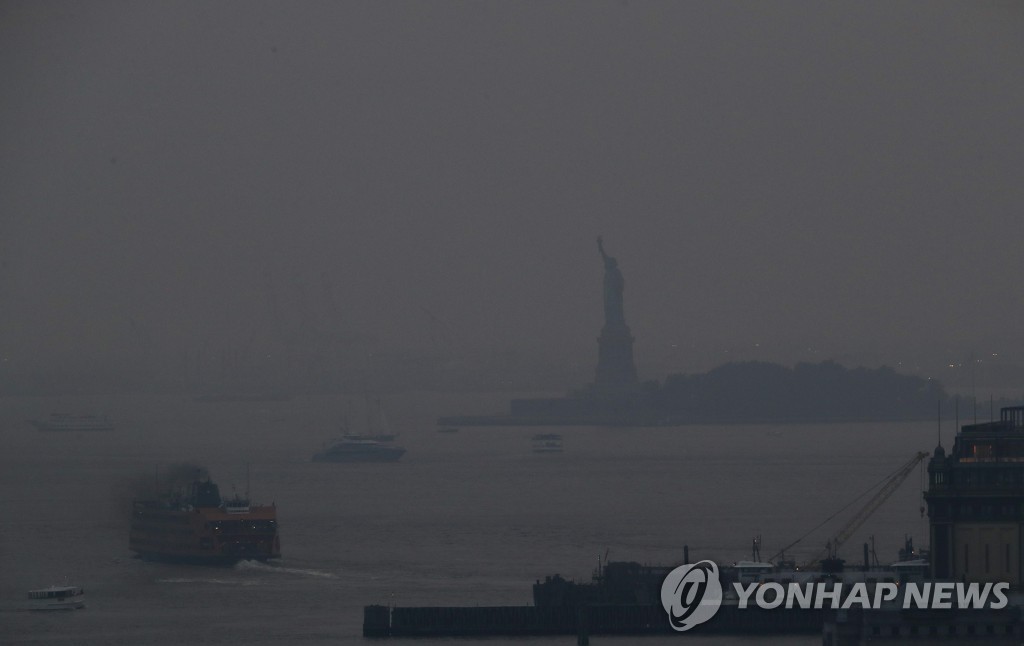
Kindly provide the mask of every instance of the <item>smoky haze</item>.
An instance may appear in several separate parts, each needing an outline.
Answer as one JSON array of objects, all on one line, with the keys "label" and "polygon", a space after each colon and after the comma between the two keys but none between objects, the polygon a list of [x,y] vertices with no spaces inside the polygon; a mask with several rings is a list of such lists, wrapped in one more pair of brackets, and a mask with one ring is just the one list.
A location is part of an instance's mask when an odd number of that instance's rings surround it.
[{"label": "smoky haze", "polygon": [[569,386],[591,377],[601,316],[601,265],[594,240],[599,233],[626,276],[626,310],[642,378],[702,370],[732,359],[888,364],[942,378],[941,367],[981,357],[1022,364],[1019,330],[1024,149],[1024,11],[1018,3],[882,2],[621,3],[323,2],[3,3],[0,13],[0,356],[7,381],[32,373],[122,371],[169,384],[209,385],[230,375],[271,373],[357,382],[382,365],[421,373],[424,384],[484,373],[507,387]]}]

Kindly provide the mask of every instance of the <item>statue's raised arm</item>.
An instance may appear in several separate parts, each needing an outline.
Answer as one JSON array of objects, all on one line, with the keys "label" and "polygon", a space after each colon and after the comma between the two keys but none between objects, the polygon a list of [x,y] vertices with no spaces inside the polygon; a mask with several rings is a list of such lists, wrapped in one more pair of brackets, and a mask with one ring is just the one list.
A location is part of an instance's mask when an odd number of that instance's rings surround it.
[{"label": "statue's raised arm", "polygon": [[600,234],[597,239],[598,248],[603,260],[607,261],[608,257],[603,248],[603,240]]}]

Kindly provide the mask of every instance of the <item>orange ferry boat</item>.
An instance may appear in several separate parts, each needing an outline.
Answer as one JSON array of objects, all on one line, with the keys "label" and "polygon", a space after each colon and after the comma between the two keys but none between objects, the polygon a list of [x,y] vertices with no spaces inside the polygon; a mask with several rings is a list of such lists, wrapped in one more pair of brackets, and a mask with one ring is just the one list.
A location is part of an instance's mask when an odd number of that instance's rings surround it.
[{"label": "orange ferry boat", "polygon": [[160,500],[134,501],[129,541],[129,549],[144,559],[211,564],[230,565],[242,560],[266,560],[280,557],[280,544],[277,532],[276,505],[256,506],[237,496],[230,500],[222,500],[218,487],[213,481],[193,481],[187,495],[170,496]]}]

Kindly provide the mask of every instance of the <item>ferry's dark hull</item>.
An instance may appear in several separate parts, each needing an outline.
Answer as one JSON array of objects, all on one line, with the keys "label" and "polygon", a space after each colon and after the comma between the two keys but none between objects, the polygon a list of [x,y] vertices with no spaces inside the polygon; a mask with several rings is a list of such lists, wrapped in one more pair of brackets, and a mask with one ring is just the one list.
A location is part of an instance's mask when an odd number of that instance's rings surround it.
[{"label": "ferry's dark hull", "polygon": [[280,543],[278,538],[275,507],[253,507],[242,513],[230,513],[219,507],[186,510],[166,509],[151,503],[137,502],[133,514],[129,539],[129,549],[141,558],[158,561],[210,565],[232,565],[243,560],[265,561],[280,557]]}]

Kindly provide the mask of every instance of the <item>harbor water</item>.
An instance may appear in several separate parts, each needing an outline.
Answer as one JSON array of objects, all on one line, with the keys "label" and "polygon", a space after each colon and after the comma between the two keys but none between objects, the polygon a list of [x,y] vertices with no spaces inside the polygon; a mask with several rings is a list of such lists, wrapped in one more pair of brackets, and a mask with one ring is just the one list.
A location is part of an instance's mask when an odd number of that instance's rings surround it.
[{"label": "harbor water", "polygon": [[[510,395],[407,394],[386,397],[392,425],[407,452],[399,463],[314,463],[309,458],[334,436],[350,403],[343,397],[296,397],[288,401],[203,403],[185,395],[27,398],[4,399],[0,418],[0,644],[368,644],[361,634],[364,605],[422,606],[529,605],[533,581],[554,574],[588,581],[600,558],[667,564],[680,562],[685,544],[692,559],[710,558],[723,562],[750,558],[753,536],[762,536],[761,558],[769,557],[841,509],[920,450],[934,449],[937,423],[779,424],[658,428],[466,428],[438,434],[433,423],[438,414],[501,411]],[[133,558],[127,549],[130,500],[175,463],[205,466],[226,495],[249,489],[254,502],[277,504],[283,559],[270,564],[245,563],[225,568],[150,563]],[[915,472],[839,552],[859,565],[863,543],[873,536],[879,561],[893,561],[907,534],[921,547],[927,543],[927,521],[920,512],[922,479]],[[85,586],[88,608],[76,612],[30,613],[19,610],[27,590],[65,582]],[[59,410],[108,414],[117,429],[109,432],[39,432],[26,422]],[[818,554],[831,533],[858,508],[856,503],[785,554],[798,562]],[[818,644],[820,637],[732,638],[687,636],[695,644],[757,643]],[[530,437],[548,431],[563,435],[563,453],[533,453]],[[487,638],[490,646],[576,643],[572,637]],[[591,644],[664,644],[675,639],[591,636]],[[429,642],[474,644],[467,638]],[[944,430],[947,446],[954,429],[950,421]],[[395,638],[389,644],[423,643]]]}]

